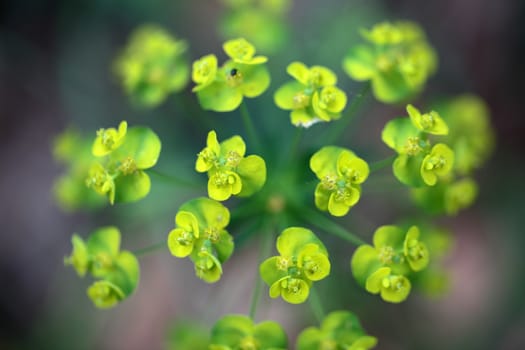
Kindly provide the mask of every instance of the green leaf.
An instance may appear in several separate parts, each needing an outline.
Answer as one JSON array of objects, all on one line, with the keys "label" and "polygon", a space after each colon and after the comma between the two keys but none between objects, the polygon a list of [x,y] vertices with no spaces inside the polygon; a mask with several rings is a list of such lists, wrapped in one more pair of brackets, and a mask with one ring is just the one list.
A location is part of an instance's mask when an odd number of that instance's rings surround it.
[{"label": "green leaf", "polygon": [[401,182],[409,186],[416,187],[424,186],[423,180],[421,176],[421,167],[423,160],[423,155],[421,154],[417,156],[410,156],[403,154],[398,156],[395,160],[393,164],[393,172],[396,178]]},{"label": "green leaf", "polygon": [[371,79],[376,73],[377,69],[375,63],[376,58],[374,52],[371,47],[364,45],[357,45],[352,47],[347,55],[343,61],[343,68],[348,75],[353,79],[359,81],[363,81]]},{"label": "green leaf", "polygon": [[417,139],[416,143],[422,148],[426,145],[422,140],[420,144],[419,132],[414,126],[408,118],[395,118],[397,119],[390,120],[385,126],[382,132],[382,139],[385,144],[389,147],[393,149],[400,154],[406,154],[408,150],[407,147],[407,142],[410,138]]},{"label": "green leaf", "polygon": [[374,272],[367,278],[366,282],[365,287],[367,291],[373,294],[377,294],[381,292],[383,288],[383,280],[389,277],[392,270],[388,267],[381,267]]},{"label": "green leaf", "polygon": [[211,343],[215,345],[224,345],[233,348],[237,347],[244,337],[252,334],[254,329],[253,322],[247,317],[243,315],[226,315],[215,324],[211,332]]},{"label": "green leaf", "polygon": [[231,152],[235,152],[241,158],[245,156],[246,151],[246,147],[245,143],[241,137],[236,135],[225,140],[220,143],[220,156],[227,158]]},{"label": "green leaf", "polygon": [[313,232],[307,229],[299,227],[289,227],[282,232],[279,236],[276,243],[277,249],[281,256],[286,257],[298,256],[305,245],[311,243],[318,244],[320,251],[326,253],[326,249],[323,243],[317,238]]},{"label": "green leaf", "polygon": [[245,96],[249,98],[253,98],[258,96],[265,92],[268,88],[271,82],[270,74],[268,70],[265,65],[243,65],[238,68],[243,75],[243,80],[242,84],[238,87],[241,92]]},{"label": "green leaf", "polygon": [[400,228],[396,226],[389,225],[385,225],[378,228],[375,232],[373,237],[373,241],[375,248],[380,249],[384,247],[391,247],[395,250],[400,250],[403,248],[403,244],[405,237],[405,231]]},{"label": "green leaf", "polygon": [[88,249],[86,244],[78,234],[73,234],[71,240],[73,248],[70,256],[64,258],[64,265],[72,265],[79,276],[83,277],[87,271],[89,266],[89,260]]},{"label": "green leaf", "polygon": [[128,157],[134,160],[137,169],[147,169],[153,167],[157,162],[161,149],[161,143],[159,138],[151,129],[144,127],[133,127],[128,130],[125,141],[121,147],[112,154],[112,158],[122,161]]},{"label": "green leaf", "polygon": [[276,282],[287,276],[288,274],[287,270],[283,270],[278,268],[281,257],[277,256],[269,258],[265,260],[260,264],[259,269],[260,275],[263,280],[268,286],[272,286]]},{"label": "green leaf", "polygon": [[380,101],[386,103],[396,103],[404,101],[413,96],[413,95],[419,91],[408,86],[403,75],[396,70],[393,70],[385,72],[380,72],[372,77],[372,90],[376,98]]},{"label": "green leaf", "polygon": [[323,333],[318,329],[314,327],[308,327],[301,332],[297,337],[296,346],[297,350],[319,350],[321,342],[323,339]]},{"label": "green leaf", "polygon": [[119,255],[116,261],[117,270],[107,278],[110,281],[116,285],[122,290],[123,294],[127,297],[132,294],[138,284],[140,276],[140,269],[138,261],[136,257],[131,252],[127,251],[122,251]]},{"label": "green leaf", "polygon": [[303,63],[298,61],[294,61],[288,65],[286,70],[288,74],[292,76],[295,79],[302,85],[308,85],[308,81],[310,73],[310,72],[307,66]]},{"label": "green leaf", "polygon": [[454,153],[447,145],[440,143],[434,146],[429,154],[422,161],[420,170],[421,176],[426,184],[432,186],[436,184],[438,177],[442,177],[449,174],[452,171],[454,163]]},{"label": "green leaf", "polygon": [[316,175],[320,180],[327,175],[333,174],[337,174],[337,161],[341,153],[343,153],[346,149],[340,147],[334,146],[324,146],[318,151],[310,158],[310,168]]},{"label": "green leaf", "polygon": [[241,103],[243,99],[243,94],[238,88],[230,87],[224,82],[216,81],[215,82],[198,91],[197,94],[201,107],[206,110],[212,110],[218,112],[234,111]]},{"label": "green leaf", "polygon": [[372,273],[378,269],[382,265],[378,259],[378,251],[373,247],[369,245],[360,245],[354,253],[351,260],[351,269],[354,277],[359,284],[364,287],[367,279]]},{"label": "green leaf", "polygon": [[217,253],[218,259],[221,263],[226,261],[232,254],[234,250],[234,242],[232,237],[226,230],[222,230],[219,234],[219,240],[212,245],[215,247]]},{"label": "green leaf", "polygon": [[119,229],[112,226],[100,228],[91,233],[87,241],[87,249],[90,255],[93,255],[102,252],[106,253],[112,257],[116,257],[118,255],[120,247],[121,235]]},{"label": "green leaf", "polygon": [[207,228],[223,229],[228,225],[230,218],[230,212],[225,206],[218,202],[208,198],[200,197],[191,200],[181,205],[179,211],[187,211],[192,213],[197,219],[201,232]]},{"label": "green leaf", "polygon": [[251,155],[247,157],[242,159],[237,169],[237,173],[239,174],[242,184],[242,188],[238,196],[244,197],[249,196],[258,191],[263,187],[266,181],[266,165],[264,159],[256,155]]},{"label": "green leaf", "polygon": [[[277,106],[282,109],[287,110],[291,110],[299,108],[303,108],[305,105],[309,105],[309,97],[304,94],[305,86],[298,82],[294,81],[290,81],[281,86],[277,90],[274,94],[274,101]],[[305,97],[300,101],[294,98],[299,94]],[[301,101],[305,101],[301,103]]]},{"label": "green leaf", "polygon": [[149,193],[151,186],[151,182],[149,176],[143,171],[139,170],[134,173],[129,175],[122,175],[118,176],[115,180],[115,185],[116,189],[115,196],[115,202],[120,203],[134,202],[139,200],[145,197]]},{"label": "green leaf", "polygon": [[93,283],[87,290],[87,294],[97,308],[103,309],[107,309],[113,307],[120,301],[125,297],[119,287],[115,285],[108,281],[102,280]]},{"label": "green leaf", "polygon": [[282,327],[278,323],[271,321],[264,321],[256,325],[253,333],[254,337],[258,342],[261,349],[275,349],[279,348],[286,349],[288,341],[287,342],[287,337]]}]

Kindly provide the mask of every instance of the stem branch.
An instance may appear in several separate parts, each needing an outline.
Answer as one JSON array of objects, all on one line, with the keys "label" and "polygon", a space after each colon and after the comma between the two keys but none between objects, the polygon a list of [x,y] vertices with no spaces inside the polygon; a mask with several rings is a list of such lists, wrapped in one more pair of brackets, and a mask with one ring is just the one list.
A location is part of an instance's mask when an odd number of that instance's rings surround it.
[{"label": "stem branch", "polygon": [[251,142],[252,142],[254,146],[257,151],[260,151],[260,142],[256,133],[254,125],[249,112],[247,108],[246,103],[243,101],[240,106],[241,117],[242,117],[245,129]]},{"label": "stem branch", "polygon": [[[252,295],[250,306],[249,315],[252,320],[256,319],[255,318],[258,302],[260,298],[262,283],[262,279],[258,272],[256,275],[256,284],[254,289]],[[261,262],[270,254],[272,245],[273,231],[269,231],[271,232],[266,232],[262,242],[258,261]]]},{"label": "stem branch", "polygon": [[161,249],[167,247],[167,245],[166,241],[162,241],[164,242],[159,242],[143,248],[132,251],[133,254],[138,257],[139,256],[143,256]]},{"label": "stem branch", "polygon": [[318,294],[315,288],[312,286],[311,290],[310,288],[309,302],[313,312],[319,324],[321,324],[324,318],[324,311]]},{"label": "stem branch", "polygon": [[397,156],[396,155],[392,155],[394,156],[391,156],[382,160],[377,161],[370,164],[370,172],[374,172],[383,168],[386,166],[391,165]]}]

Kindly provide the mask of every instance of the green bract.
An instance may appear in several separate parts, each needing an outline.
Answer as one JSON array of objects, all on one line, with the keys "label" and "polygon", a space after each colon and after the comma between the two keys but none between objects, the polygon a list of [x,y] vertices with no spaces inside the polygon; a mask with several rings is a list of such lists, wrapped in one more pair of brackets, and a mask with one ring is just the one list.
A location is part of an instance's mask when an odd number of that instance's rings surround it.
[{"label": "green bract", "polygon": [[289,35],[285,15],[291,4],[291,0],[261,0],[257,1],[235,0],[223,0],[228,7],[227,11],[220,21],[220,30],[223,37],[228,38],[242,36],[253,42],[256,46],[269,54],[274,53],[281,49],[287,41]]},{"label": "green bract", "polygon": [[376,25],[370,30],[362,30],[361,34],[367,42],[366,44],[359,44],[351,48],[343,62],[343,68],[352,79],[360,81],[371,80],[373,92],[377,99],[386,103],[394,103],[404,101],[422,90],[427,80],[436,70],[437,58],[433,48],[429,44],[421,28],[413,22],[402,21],[394,23],[383,22]]},{"label": "green bract", "polygon": [[419,240],[421,230],[416,226],[411,226],[407,231],[395,226],[381,226],[375,231],[373,241],[375,246],[362,245],[355,251],[351,261],[352,272],[358,283],[374,294],[380,294],[383,300],[396,303],[405,300],[410,291],[411,285],[406,275],[424,270],[428,265],[430,256],[427,246]]},{"label": "green bract", "polygon": [[244,97],[253,98],[262,94],[268,87],[270,83],[270,76],[264,63],[268,60],[265,56],[255,56],[255,47],[242,38],[226,41],[223,46],[224,50],[230,59],[224,63],[222,67],[217,67],[217,59],[215,55],[208,55],[201,58],[194,62],[193,67],[192,78],[197,85],[192,89],[196,93],[202,108],[219,112],[231,111],[237,108],[241,103]]},{"label": "green bract", "polygon": [[377,343],[377,338],[366,335],[358,319],[353,313],[346,311],[333,311],[324,318],[320,328],[310,327],[302,331],[298,336],[296,348],[298,350],[340,349],[355,350],[365,350],[372,349]]},{"label": "green bract", "polygon": [[135,256],[128,251],[120,251],[120,231],[114,227],[103,227],[93,232],[85,243],[78,235],[74,234],[72,238],[73,250],[70,256],[64,259],[65,265],[73,265],[78,275],[82,277],[88,272],[95,278],[99,279],[88,288],[87,293],[90,298],[97,307],[102,308],[108,308],[113,306],[133,293],[138,283],[139,277],[139,265]]},{"label": "green bract", "polygon": [[454,152],[444,142],[432,146],[428,135],[448,135],[448,126],[436,111],[422,114],[413,105],[407,105],[408,118],[397,118],[388,122],[383,129],[382,138],[385,144],[396,151],[398,155],[393,164],[393,172],[398,180],[409,186],[419,187],[425,185],[432,186],[436,184],[438,177],[443,178],[451,172],[454,162]]},{"label": "green bract", "polygon": [[243,140],[240,136],[236,135],[224,141],[219,144],[215,131],[209,131],[207,138],[207,145],[198,155],[195,166],[196,172],[208,172],[208,194],[210,198],[220,201],[227,200],[232,195],[238,195],[244,197],[249,196],[258,191],[262,188],[266,180],[266,166],[263,158],[256,155],[245,156],[246,150],[246,146]]},{"label": "green bract", "polygon": [[256,324],[249,318],[243,315],[226,315],[216,323],[212,329],[210,350],[282,350],[287,349],[287,337],[283,329],[278,323],[271,321],[266,321]]},{"label": "green bract", "polygon": [[81,136],[75,129],[68,129],[54,139],[53,152],[55,159],[66,165],[67,169],[66,173],[56,180],[53,191],[59,205],[65,210],[76,210],[82,208],[94,208],[102,206],[105,200],[95,192],[86,187],[85,181],[86,175],[95,162],[96,157],[92,156],[92,140]]},{"label": "green bract", "polygon": [[454,150],[455,156],[454,170],[461,175],[468,175],[481,166],[491,153],[494,147],[494,134],[490,124],[489,111],[486,105],[482,99],[473,95],[463,95],[444,101],[438,106],[445,121],[449,124],[451,130],[445,141]]},{"label": "green bract", "polygon": [[132,100],[140,105],[151,107],[158,105],[165,99],[168,94],[179,91],[187,84],[189,77],[189,64],[185,54],[187,47],[186,41],[176,39],[160,27],[152,25],[139,27],[132,35],[127,46],[115,63],[115,70],[122,82],[123,87]]},{"label": "green bract", "polygon": [[124,121],[120,123],[119,129],[100,129],[92,147],[93,154],[99,161],[92,164],[89,170],[85,181],[86,185],[100,194],[108,197],[110,203],[119,202],[130,202],[138,200],[146,196],[150,190],[150,179],[144,170],[153,167],[156,163],[160,154],[161,143],[158,137],[151,129],[143,127],[134,127],[127,129],[127,123]]},{"label": "green bract", "polygon": [[317,238],[313,232],[307,229],[299,227],[291,227],[284,230],[278,238],[276,246],[280,256],[276,256],[266,259],[260,266],[260,273],[263,280],[267,283],[270,288],[269,293],[272,298],[276,298],[281,295],[284,300],[290,303],[295,304],[304,302],[308,297],[310,288],[313,282],[323,279],[330,274],[330,263],[326,249],[321,241]]},{"label": "green bract", "polygon": [[295,80],[284,84],[274,93],[274,100],[277,106],[286,110],[291,110],[290,118],[293,125],[307,128],[315,123],[323,121],[326,122],[333,120],[339,119],[343,110],[346,106],[347,100],[346,94],[335,86],[337,79],[336,75],[328,68],[321,66],[313,66],[309,68],[301,62],[293,62],[287,66],[287,73],[292,76]]},{"label": "green bract", "polygon": [[367,163],[362,159],[358,157],[351,151],[340,147],[332,146],[325,146],[311,157],[310,162],[310,167],[320,181],[315,190],[315,203],[317,208],[324,211],[328,210],[331,215],[336,216],[343,216],[347,214],[351,207],[357,203],[360,197],[361,189],[361,185],[367,178],[369,174],[369,168]]},{"label": "green bract", "polygon": [[175,256],[181,258],[188,256],[194,263],[197,276],[210,284],[219,280],[222,273],[222,265],[231,255],[234,248],[234,244],[231,236],[225,229],[229,222],[230,216],[228,209],[218,202],[207,198],[196,198],[185,203],[180,207],[175,219],[176,227],[169,233],[167,242],[170,252]]},{"label": "green bract", "polygon": [[445,182],[432,187],[425,187],[417,188],[412,190],[412,196],[418,204],[430,212],[436,214],[440,214],[445,213],[449,215],[455,215],[461,210],[470,207],[477,197],[478,187],[475,181],[471,177],[458,180]]}]

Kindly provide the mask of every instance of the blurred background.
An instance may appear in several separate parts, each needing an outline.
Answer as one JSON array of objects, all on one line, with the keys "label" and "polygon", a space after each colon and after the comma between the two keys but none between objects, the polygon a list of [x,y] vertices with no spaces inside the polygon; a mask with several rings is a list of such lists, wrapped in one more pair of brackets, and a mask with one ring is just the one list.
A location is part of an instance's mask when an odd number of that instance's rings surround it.
[{"label": "blurred background", "polygon": [[[123,233],[123,249],[136,250],[165,240],[173,225],[173,218],[181,202],[205,192],[175,187],[155,178],[151,194],[141,202],[92,211],[64,212],[53,199],[53,183],[64,170],[52,157],[53,138],[72,124],[86,135],[93,135],[98,128],[114,126],[124,119],[131,125],[147,125],[157,132],[164,146],[157,168],[189,178],[205,179],[193,172],[193,162],[211,126],[221,135],[243,133],[238,113],[221,114],[201,111],[189,86],[154,109],[136,108],[122,91],[111,67],[133,29],[145,23],[155,23],[189,42],[190,60],[215,52],[223,60],[221,45],[223,38],[217,29],[227,12],[221,1],[145,1],[103,0],[55,1],[19,0],[0,3],[0,138],[1,142],[0,203],[0,349],[167,349],[173,322],[190,321],[209,327],[225,313],[247,313],[258,266],[258,241],[248,242],[225,266],[225,274],[219,283],[210,286],[195,278],[191,262],[171,257],[167,249],[141,257],[141,282],[133,297],[107,312],[95,309],[84,292],[90,282],[78,278],[72,269],[63,267],[63,257],[71,252],[70,237],[75,231],[84,237],[98,226],[117,225]],[[439,220],[454,233],[455,245],[446,261],[451,283],[449,293],[435,300],[415,293],[402,305],[387,304],[358,287],[347,268],[354,246],[326,237],[336,251],[331,254],[346,273],[337,276],[337,286],[319,288],[326,311],[347,308],[357,313],[368,333],[379,338],[377,349],[525,349],[525,293],[524,178],[525,123],[522,114],[525,73],[525,1],[435,0],[362,0],[296,0],[284,18],[290,44],[270,56],[271,88],[263,96],[247,103],[269,140],[293,133],[287,114],[273,105],[271,94],[287,78],[283,70],[293,60],[328,66],[339,75],[339,84],[352,99],[361,88],[342,72],[341,61],[351,45],[358,40],[358,29],[383,20],[409,19],[420,23],[440,58],[439,70],[418,100],[420,107],[431,102],[433,98],[473,92],[483,98],[490,108],[497,146],[489,162],[476,175],[481,190],[476,204],[456,217]],[[379,136],[385,121],[405,113],[402,106],[386,106],[369,97],[343,143],[367,152],[371,160],[390,155]],[[397,221],[408,197],[403,189],[386,193],[370,193],[345,220],[360,236],[369,239],[375,227]],[[302,328],[316,323],[308,304],[293,306],[279,300],[270,300],[265,287],[256,319],[275,319],[283,324],[292,343]]]}]

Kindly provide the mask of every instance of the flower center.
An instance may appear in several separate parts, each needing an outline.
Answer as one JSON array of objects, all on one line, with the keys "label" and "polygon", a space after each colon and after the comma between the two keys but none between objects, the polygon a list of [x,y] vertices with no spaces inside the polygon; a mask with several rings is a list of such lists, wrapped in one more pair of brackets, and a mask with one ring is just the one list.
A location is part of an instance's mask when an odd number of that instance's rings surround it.
[{"label": "flower center", "polygon": [[126,157],[122,162],[120,166],[119,165],[119,170],[125,175],[129,175],[134,173],[138,170],[137,169],[136,163],[134,159],[130,157]]},{"label": "flower center", "polygon": [[422,151],[421,143],[419,137],[409,137],[406,142],[404,148],[406,153],[410,156],[414,156],[418,154]]}]

